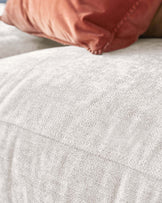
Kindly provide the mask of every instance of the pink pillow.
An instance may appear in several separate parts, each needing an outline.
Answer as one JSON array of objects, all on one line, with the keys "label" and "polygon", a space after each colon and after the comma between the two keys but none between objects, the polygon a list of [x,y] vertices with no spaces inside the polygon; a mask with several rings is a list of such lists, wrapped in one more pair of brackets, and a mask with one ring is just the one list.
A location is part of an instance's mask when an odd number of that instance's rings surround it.
[{"label": "pink pillow", "polygon": [[64,44],[75,45],[87,48],[91,52],[94,54],[98,54],[126,47],[130,45],[136,41],[140,35],[146,31],[153,17],[162,1],[160,0],[88,0],[8,0],[5,11],[1,19],[3,21],[9,24],[17,27],[21,30],[35,35],[48,38],[60,42]]}]

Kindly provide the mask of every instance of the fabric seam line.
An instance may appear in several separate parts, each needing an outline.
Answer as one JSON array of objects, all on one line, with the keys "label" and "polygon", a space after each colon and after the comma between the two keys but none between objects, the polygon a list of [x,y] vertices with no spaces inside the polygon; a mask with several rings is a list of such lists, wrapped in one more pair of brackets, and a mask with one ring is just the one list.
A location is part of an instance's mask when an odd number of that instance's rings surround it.
[{"label": "fabric seam line", "polygon": [[0,120],[0,122],[6,124],[14,126],[20,129],[22,129],[31,133],[35,134],[39,136],[53,141],[61,144],[70,148],[71,146],[74,149],[81,151],[90,155],[95,156],[104,160],[112,162],[119,165],[135,171],[141,174],[144,174],[142,175],[152,179],[156,179],[156,180],[161,182],[162,180],[162,179],[157,178],[156,176],[150,175],[139,170],[126,165],[117,161],[107,158],[104,157],[100,155],[96,154],[92,152],[89,152],[83,149],[76,147],[78,146],[71,145],[58,141],[57,139],[51,138],[47,136],[31,130],[25,128],[13,123],[6,121]]}]

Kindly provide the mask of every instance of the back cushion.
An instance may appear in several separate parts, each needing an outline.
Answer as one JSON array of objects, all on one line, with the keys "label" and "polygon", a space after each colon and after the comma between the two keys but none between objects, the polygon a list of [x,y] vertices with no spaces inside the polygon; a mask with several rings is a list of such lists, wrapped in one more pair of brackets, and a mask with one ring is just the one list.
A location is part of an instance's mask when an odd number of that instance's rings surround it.
[{"label": "back cushion", "polygon": [[161,0],[8,0],[6,8],[1,20],[11,25],[14,25],[23,31],[39,36],[48,38],[66,44],[81,46],[86,48],[94,54],[101,54],[102,52],[106,52],[122,48],[128,46],[137,40],[139,36],[145,32],[149,25],[161,2]]}]

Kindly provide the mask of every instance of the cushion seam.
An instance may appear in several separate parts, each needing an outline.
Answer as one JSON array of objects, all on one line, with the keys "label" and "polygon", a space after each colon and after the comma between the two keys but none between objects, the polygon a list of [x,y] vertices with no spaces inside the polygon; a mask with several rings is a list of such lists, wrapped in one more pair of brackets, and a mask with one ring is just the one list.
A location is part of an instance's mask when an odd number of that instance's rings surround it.
[{"label": "cushion seam", "polygon": [[95,153],[87,151],[84,149],[82,149],[74,145],[70,145],[66,143],[61,142],[58,140],[54,138],[49,137],[43,134],[36,132],[35,132],[32,130],[30,130],[26,128],[20,126],[14,123],[12,123],[8,121],[0,120],[0,122],[6,124],[17,127],[17,128],[22,129],[26,131],[30,132],[44,138],[48,139],[52,141],[54,141],[68,147],[71,147],[75,149],[83,152],[88,154],[102,159],[108,161],[112,162],[120,166],[122,166],[129,169],[133,170],[141,174],[142,174],[150,179],[150,178],[152,179],[156,179],[158,181],[162,182],[162,179],[159,178],[153,175],[148,174],[142,171],[135,168],[133,168],[129,166],[119,162],[110,158],[107,158]]}]

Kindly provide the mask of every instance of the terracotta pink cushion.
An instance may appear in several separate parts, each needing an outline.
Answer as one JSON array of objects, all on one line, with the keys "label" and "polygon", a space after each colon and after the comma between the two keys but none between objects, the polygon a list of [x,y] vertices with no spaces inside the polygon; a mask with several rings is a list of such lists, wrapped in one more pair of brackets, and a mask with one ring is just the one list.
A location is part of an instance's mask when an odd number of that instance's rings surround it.
[{"label": "terracotta pink cushion", "polygon": [[160,0],[88,0],[8,0],[5,11],[1,19],[3,21],[9,24],[17,27],[21,30],[35,35],[45,37],[66,44],[81,46],[86,48],[94,54],[98,54],[126,47],[135,42],[141,34],[145,32],[162,1]]}]

